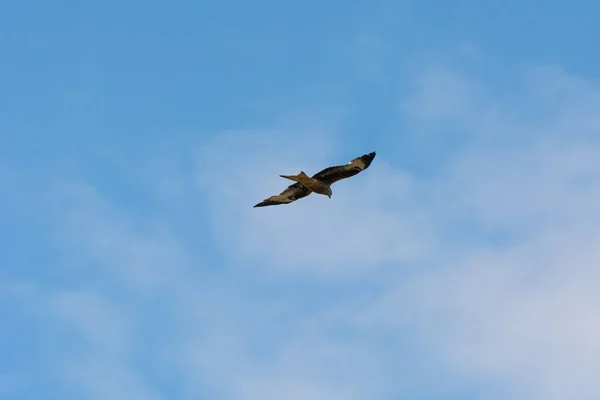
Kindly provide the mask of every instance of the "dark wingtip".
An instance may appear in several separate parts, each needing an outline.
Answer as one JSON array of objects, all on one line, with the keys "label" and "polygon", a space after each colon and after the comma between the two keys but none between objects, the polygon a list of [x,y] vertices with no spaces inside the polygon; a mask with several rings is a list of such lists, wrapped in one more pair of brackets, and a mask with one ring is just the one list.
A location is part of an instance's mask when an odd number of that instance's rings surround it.
[{"label": "dark wingtip", "polygon": [[364,163],[365,164],[364,169],[368,168],[375,157],[376,156],[376,152],[374,150],[373,152],[366,154],[362,157],[362,160]]},{"label": "dark wingtip", "polygon": [[272,201],[265,200],[253,206],[253,208],[269,206],[273,206],[282,204],[286,204]]}]

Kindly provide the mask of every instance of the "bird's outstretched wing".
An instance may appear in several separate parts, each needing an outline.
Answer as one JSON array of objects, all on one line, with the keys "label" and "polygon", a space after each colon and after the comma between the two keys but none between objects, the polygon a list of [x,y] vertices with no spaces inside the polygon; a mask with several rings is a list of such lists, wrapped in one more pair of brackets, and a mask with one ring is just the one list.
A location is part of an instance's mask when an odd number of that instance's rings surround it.
[{"label": "bird's outstretched wing", "polygon": [[375,157],[376,153],[372,151],[371,153],[363,155],[350,161],[348,164],[340,166],[335,166],[324,169],[311,177],[330,185],[339,180],[351,177],[368,168]]},{"label": "bird's outstretched wing", "polygon": [[299,183],[294,183],[286,188],[283,192],[278,195],[272,196],[255,205],[254,207],[259,207],[270,206],[275,205],[288,204],[295,201],[299,199],[307,196],[312,192],[303,185]]}]

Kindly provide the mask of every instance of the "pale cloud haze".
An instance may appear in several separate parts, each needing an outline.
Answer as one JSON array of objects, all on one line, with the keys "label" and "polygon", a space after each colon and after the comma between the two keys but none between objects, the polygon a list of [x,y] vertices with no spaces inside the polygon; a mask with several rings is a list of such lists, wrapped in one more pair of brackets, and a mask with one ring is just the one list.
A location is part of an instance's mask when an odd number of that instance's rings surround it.
[{"label": "pale cloud haze", "polygon": [[[208,14],[225,18],[222,25],[188,19],[196,4],[166,11],[164,26],[137,21],[131,37],[119,41],[116,32],[131,26],[117,18],[110,38],[106,20],[71,11],[97,26],[30,26],[30,32],[5,24],[0,46],[24,68],[48,56],[47,76],[31,78],[5,66],[3,104],[0,141],[0,316],[0,397],[8,399],[340,399],[595,399],[600,390],[596,372],[600,367],[600,268],[600,85],[581,60],[600,66],[579,41],[578,53],[558,43],[555,59],[549,60],[546,40],[525,36],[521,44],[532,50],[527,58],[475,22],[458,28],[466,10],[451,10],[456,21],[439,22],[444,13],[408,2],[398,6],[385,1],[373,9],[349,8],[341,15],[333,8],[308,4],[315,27],[309,31],[293,22],[304,14],[291,9],[286,31],[274,22],[247,24],[241,12],[214,6]],[[253,205],[290,184],[278,174],[318,171],[371,151],[378,153],[369,170],[333,186],[332,199],[315,194],[289,205],[254,209]],[[521,26],[505,15],[506,26],[494,26],[498,32]],[[8,6],[17,19],[29,15],[22,6]],[[58,55],[51,57],[39,41],[43,36]],[[162,21],[160,12],[149,6],[149,21]],[[552,32],[553,24],[538,23],[538,30]],[[98,55],[83,51],[87,39]],[[404,26],[393,25],[401,10]],[[570,41],[584,36],[574,28]],[[551,3],[547,11],[565,11]],[[6,74],[23,83],[19,89]]]}]

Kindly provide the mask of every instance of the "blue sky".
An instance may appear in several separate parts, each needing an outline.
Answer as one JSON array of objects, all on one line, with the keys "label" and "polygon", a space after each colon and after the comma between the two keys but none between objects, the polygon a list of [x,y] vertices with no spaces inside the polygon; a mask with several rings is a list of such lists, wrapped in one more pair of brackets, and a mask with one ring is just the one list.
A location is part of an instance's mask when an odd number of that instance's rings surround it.
[{"label": "blue sky", "polygon": [[[0,315],[0,398],[5,399],[291,399],[356,399],[515,400],[594,399],[600,389],[596,374],[600,367],[599,266],[600,214],[600,57],[597,50],[599,4],[589,1],[478,1],[274,2],[33,1],[0,3]],[[368,171],[333,186],[333,198],[313,195],[290,205],[255,209],[251,206],[288,185],[278,174],[316,171],[374,150],[378,154]]]}]

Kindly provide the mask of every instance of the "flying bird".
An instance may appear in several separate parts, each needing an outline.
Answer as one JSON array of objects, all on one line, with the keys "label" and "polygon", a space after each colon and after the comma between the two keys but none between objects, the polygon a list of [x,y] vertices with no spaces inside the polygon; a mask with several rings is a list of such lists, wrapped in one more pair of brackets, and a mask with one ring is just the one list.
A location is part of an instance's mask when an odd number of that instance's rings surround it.
[{"label": "flying bird", "polygon": [[307,196],[313,192],[331,197],[332,193],[331,189],[331,185],[339,180],[351,177],[368,168],[377,153],[372,152],[371,153],[363,155],[352,160],[346,165],[334,166],[325,169],[317,173],[311,177],[307,176],[303,171],[296,175],[281,175],[279,176],[296,182],[285,189],[282,193],[270,197],[255,205],[254,207],[260,207],[285,204],[288,204]]}]

